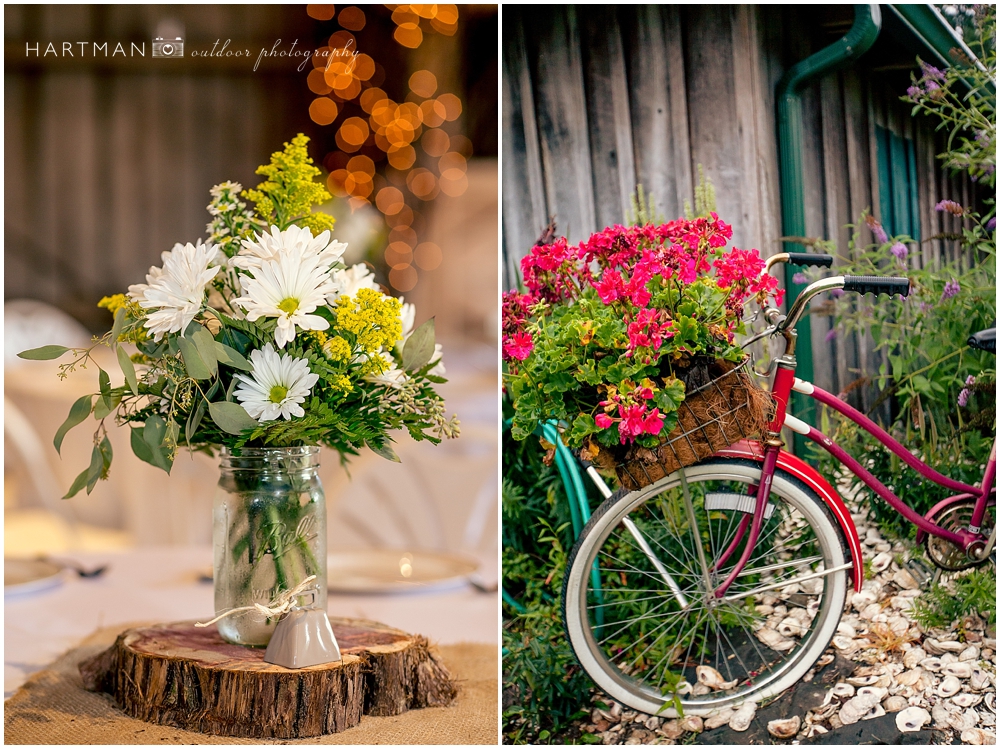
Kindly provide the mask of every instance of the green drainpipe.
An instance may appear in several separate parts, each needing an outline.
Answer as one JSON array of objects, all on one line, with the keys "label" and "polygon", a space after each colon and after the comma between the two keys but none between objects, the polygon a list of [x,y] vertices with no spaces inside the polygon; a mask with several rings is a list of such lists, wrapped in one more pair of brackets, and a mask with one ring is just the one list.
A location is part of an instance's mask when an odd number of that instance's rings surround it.
[{"label": "green drainpipe", "polygon": [[[803,237],[806,233],[802,157],[803,146],[801,93],[811,83],[827,74],[850,65],[870,48],[878,36],[881,26],[881,13],[878,4],[855,5],[855,19],[851,29],[844,37],[795,65],[783,76],[776,89],[780,183],[783,236]],[[799,372],[802,380],[813,381],[813,362],[811,344],[810,319],[807,315],[797,326],[798,339],[796,351]],[[817,423],[813,400],[794,392],[791,413],[810,424]],[[793,283],[794,267],[786,265],[785,285],[789,299],[793,299],[805,286]],[[801,434],[794,437],[795,453],[803,456],[805,443]],[[787,242],[784,251],[804,252],[806,248]]]}]

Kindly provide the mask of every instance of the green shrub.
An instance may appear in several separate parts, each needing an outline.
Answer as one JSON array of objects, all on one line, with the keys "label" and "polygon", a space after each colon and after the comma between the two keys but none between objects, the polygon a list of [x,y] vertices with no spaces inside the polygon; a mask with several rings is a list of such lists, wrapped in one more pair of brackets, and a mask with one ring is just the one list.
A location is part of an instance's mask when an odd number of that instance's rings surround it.
[{"label": "green shrub", "polygon": [[577,663],[566,638],[561,615],[561,588],[568,552],[574,542],[568,505],[556,468],[544,464],[545,452],[536,439],[517,442],[505,433],[503,447],[504,478],[502,490],[503,539],[503,581],[505,596],[503,611],[503,727],[505,743],[548,743],[562,740],[572,721],[587,714],[592,683]]},{"label": "green shrub", "polygon": [[995,567],[988,565],[973,570],[944,584],[936,584],[916,598],[911,611],[914,620],[924,628],[937,628],[948,627],[954,622],[970,614],[978,614],[983,616],[989,624],[996,624],[996,576]]}]

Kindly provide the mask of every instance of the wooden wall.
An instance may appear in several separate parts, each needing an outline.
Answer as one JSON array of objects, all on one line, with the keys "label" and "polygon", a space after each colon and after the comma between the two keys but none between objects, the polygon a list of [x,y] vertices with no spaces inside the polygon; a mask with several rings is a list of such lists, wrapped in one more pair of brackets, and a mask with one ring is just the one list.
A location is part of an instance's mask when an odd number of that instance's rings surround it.
[{"label": "wooden wall", "polygon": [[[758,248],[765,257],[780,250],[781,225],[774,91],[786,68],[841,37],[852,24],[851,6],[823,6],[823,12],[788,6],[516,6],[505,9],[503,48],[503,241],[505,289],[519,282],[518,262],[554,215],[560,231],[576,242],[608,224],[624,222],[629,196],[637,181],[654,194],[658,209],[669,219],[681,216],[684,200],[692,202],[698,164],[715,185],[719,216],[733,225],[735,246]],[[943,175],[934,156],[943,146],[926,121],[912,120],[907,105],[899,100],[908,77],[892,56],[911,61],[883,34],[881,55],[818,81],[804,93],[804,165],[807,235],[835,239],[846,252],[849,224],[870,206],[879,214],[879,184],[874,141],[876,124],[915,141],[922,238],[957,229],[956,219],[932,210],[942,197],[969,201],[969,184]],[[836,393],[879,366],[869,337],[825,340],[831,321],[829,306],[814,308],[813,349],[816,383]],[[923,243],[914,262],[930,263],[957,258],[957,248],[937,240]],[[867,407],[874,396],[871,388],[856,388],[849,395],[856,406]]]},{"label": "wooden wall", "polygon": [[[256,51],[277,39],[311,41],[312,23],[302,6],[47,6],[5,5],[5,298],[33,297],[59,306],[94,330],[105,328],[111,317],[94,306],[96,300],[142,280],[147,269],[177,242],[204,237],[210,186],[227,179],[256,185],[254,169],[295,132],[311,132],[307,109],[312,96],[293,62],[265,64],[254,73],[251,64],[236,64],[231,60],[151,60],[151,41],[159,23],[167,17],[182,24],[188,44],[210,45],[218,38]],[[146,42],[146,58],[25,57],[25,45],[79,41]]]}]

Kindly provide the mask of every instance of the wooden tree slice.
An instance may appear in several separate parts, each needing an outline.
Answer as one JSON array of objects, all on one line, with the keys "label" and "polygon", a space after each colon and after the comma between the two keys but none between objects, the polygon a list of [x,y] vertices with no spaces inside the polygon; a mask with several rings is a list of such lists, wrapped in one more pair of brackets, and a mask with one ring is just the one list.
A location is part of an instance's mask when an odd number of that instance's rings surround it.
[{"label": "wooden tree slice", "polygon": [[427,640],[372,621],[330,618],[343,658],[337,663],[292,670],[263,662],[264,649],[228,644],[213,627],[195,628],[192,621],[126,629],[111,648],[79,665],[86,689],[107,692],[128,715],[142,720],[209,734],[249,738],[303,738],[341,731],[359,724],[362,714],[388,716],[427,706],[446,706],[454,699],[458,691],[446,668],[430,650]]}]

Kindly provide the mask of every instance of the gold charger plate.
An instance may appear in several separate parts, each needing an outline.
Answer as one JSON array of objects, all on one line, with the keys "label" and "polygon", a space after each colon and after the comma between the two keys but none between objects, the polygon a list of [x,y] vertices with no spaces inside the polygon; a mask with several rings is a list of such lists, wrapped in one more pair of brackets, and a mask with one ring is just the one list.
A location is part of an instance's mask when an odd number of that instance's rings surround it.
[{"label": "gold charger plate", "polygon": [[50,560],[32,559],[4,558],[4,595],[20,596],[43,591],[61,585],[65,578],[66,567]]}]

